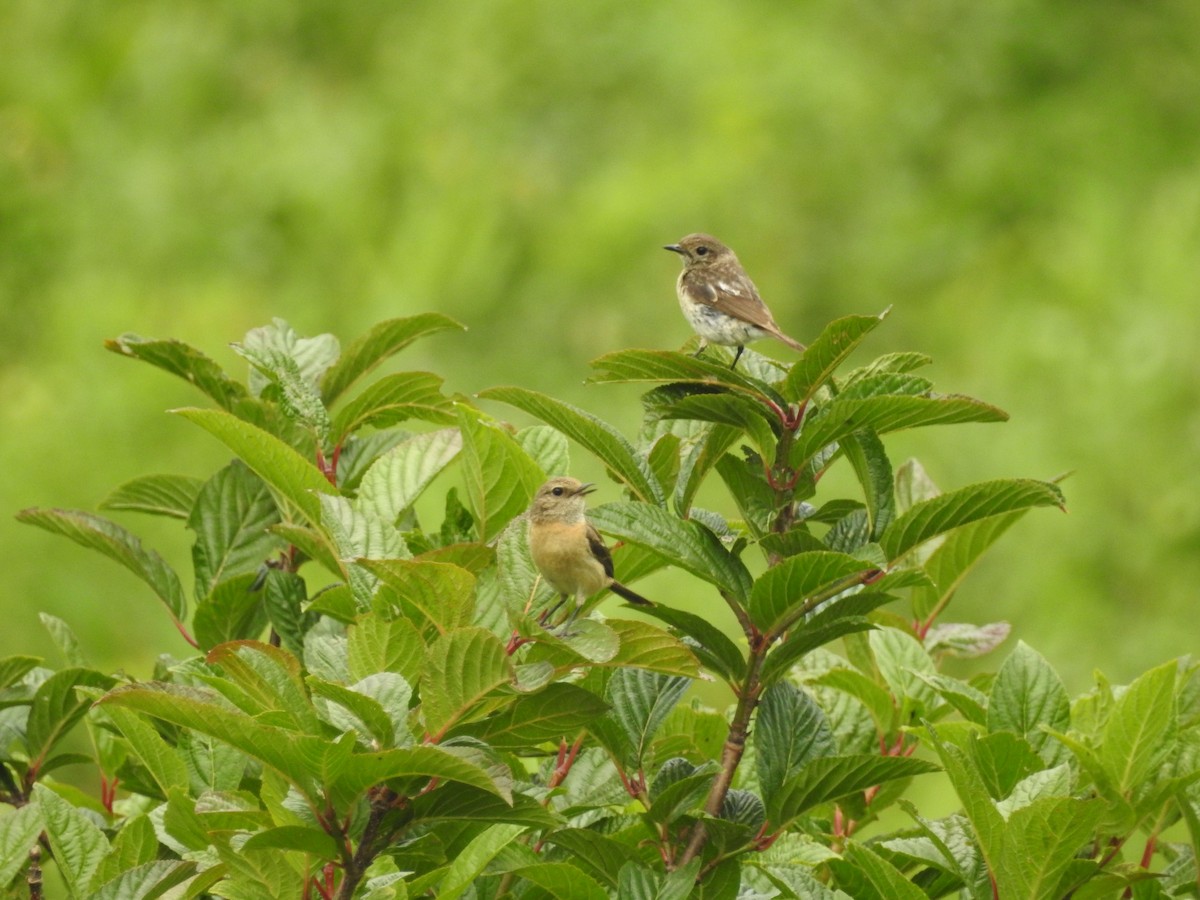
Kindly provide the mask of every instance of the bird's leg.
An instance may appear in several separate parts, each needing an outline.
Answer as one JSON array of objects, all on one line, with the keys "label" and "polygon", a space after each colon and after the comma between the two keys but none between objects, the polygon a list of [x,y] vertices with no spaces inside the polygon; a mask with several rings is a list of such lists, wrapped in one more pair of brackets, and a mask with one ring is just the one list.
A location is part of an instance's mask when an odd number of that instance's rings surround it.
[{"label": "bird's leg", "polygon": [[700,358],[703,354],[708,345],[708,342],[702,338],[696,351],[692,354],[693,358]]},{"label": "bird's leg", "polygon": [[745,349],[744,345],[739,344],[737,347],[737,351],[733,360],[730,366],[731,370],[735,369],[738,362]]},{"label": "bird's leg", "polygon": [[583,602],[580,598],[576,598],[576,602],[557,633],[557,637],[565,638],[570,636],[570,629],[573,625],[582,607]]},{"label": "bird's leg", "polygon": [[568,598],[568,594],[561,594],[557,603],[552,607],[542,613],[538,619],[538,624],[545,627],[547,622],[560,607],[565,603]]}]

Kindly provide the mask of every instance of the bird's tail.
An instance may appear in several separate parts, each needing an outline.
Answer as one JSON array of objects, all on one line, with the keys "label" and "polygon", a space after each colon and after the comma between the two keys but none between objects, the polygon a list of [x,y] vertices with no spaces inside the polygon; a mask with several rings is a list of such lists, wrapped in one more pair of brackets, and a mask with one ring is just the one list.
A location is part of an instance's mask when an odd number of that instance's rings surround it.
[{"label": "bird's tail", "polygon": [[654,603],[614,580],[608,585],[609,589],[631,603],[643,606],[654,606]]},{"label": "bird's tail", "polygon": [[773,334],[773,336],[788,346],[797,351],[803,353],[806,349],[806,345],[792,338],[777,329]]}]

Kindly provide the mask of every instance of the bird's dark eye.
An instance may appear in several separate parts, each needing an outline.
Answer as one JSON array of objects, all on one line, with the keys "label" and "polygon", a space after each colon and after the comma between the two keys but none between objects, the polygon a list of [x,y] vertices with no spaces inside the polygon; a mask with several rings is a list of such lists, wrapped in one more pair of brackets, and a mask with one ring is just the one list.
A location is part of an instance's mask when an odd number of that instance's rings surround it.
[{"label": "bird's dark eye", "polygon": [[561,487],[556,487],[552,489],[552,493],[556,496],[562,496],[565,490]]},{"label": "bird's dark eye", "polygon": [[696,250],[696,255],[701,256],[707,255],[709,251],[706,246],[701,245]]}]

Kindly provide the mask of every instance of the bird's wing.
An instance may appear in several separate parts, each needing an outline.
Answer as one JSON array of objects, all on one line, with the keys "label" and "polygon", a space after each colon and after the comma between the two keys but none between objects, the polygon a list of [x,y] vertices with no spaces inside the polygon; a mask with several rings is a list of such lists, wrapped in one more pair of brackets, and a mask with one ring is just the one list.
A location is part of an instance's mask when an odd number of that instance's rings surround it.
[{"label": "bird's wing", "polygon": [[606,575],[611,578],[614,571],[612,556],[607,546],[595,527],[588,521],[586,535],[590,551],[595,559],[600,562]]},{"label": "bird's wing", "polygon": [[683,281],[683,287],[692,299],[738,319],[756,326],[771,334],[778,333],[779,329],[767,307],[759,295],[752,281],[745,276],[723,277],[710,280],[706,277],[693,277],[688,272]]}]

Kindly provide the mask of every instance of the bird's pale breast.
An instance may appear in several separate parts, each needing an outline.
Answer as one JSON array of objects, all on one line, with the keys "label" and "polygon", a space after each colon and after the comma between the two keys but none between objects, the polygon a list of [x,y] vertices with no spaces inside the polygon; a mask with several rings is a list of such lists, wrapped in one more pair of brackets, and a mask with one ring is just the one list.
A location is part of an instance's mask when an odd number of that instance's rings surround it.
[{"label": "bird's pale breast", "polygon": [[710,305],[692,300],[685,291],[679,290],[679,298],[681,310],[693,329],[701,338],[710,343],[726,346],[742,345],[765,336],[766,332],[757,327],[718,310]]},{"label": "bird's pale breast", "polygon": [[590,596],[606,586],[608,579],[601,564],[593,555],[587,541],[586,521],[577,524],[543,523],[530,527],[529,538],[530,553],[535,564],[549,584],[560,593],[569,595]]}]

